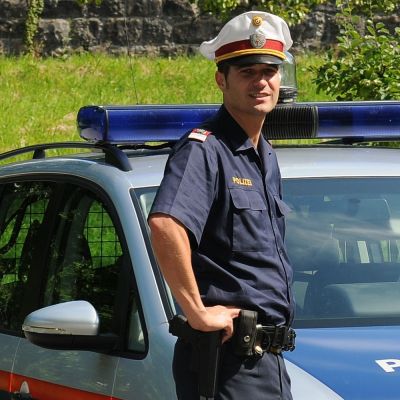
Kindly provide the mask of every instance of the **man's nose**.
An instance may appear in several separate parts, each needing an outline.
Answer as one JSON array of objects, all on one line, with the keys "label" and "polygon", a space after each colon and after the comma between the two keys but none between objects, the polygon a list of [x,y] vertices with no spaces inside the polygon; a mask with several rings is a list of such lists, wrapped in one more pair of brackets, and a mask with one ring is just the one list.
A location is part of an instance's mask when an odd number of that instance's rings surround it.
[{"label": "man's nose", "polygon": [[267,85],[269,80],[270,80],[270,76],[269,75],[264,73],[261,73],[257,75],[254,81],[254,84],[258,86],[265,86]]}]

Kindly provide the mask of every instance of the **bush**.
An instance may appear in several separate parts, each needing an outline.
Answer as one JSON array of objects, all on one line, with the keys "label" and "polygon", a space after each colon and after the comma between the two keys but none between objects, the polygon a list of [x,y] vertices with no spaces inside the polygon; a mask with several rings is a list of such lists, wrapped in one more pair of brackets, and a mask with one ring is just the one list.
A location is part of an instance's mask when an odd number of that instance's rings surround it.
[{"label": "bush", "polygon": [[[333,96],[338,100],[379,100],[400,99],[400,82],[399,78],[400,52],[400,27],[395,28],[395,32],[391,34],[383,22],[375,22],[372,18],[374,13],[383,8],[387,11],[393,11],[394,7],[399,7],[387,0],[378,5],[364,0],[365,1],[348,1],[346,5],[338,0],[340,13],[336,16],[340,27],[337,49],[328,51],[321,66],[312,68],[315,74],[314,82],[317,88]],[[353,15],[354,11],[360,12],[363,10],[369,14],[365,19],[358,15]],[[370,8],[365,8],[366,3],[369,3]]]}]

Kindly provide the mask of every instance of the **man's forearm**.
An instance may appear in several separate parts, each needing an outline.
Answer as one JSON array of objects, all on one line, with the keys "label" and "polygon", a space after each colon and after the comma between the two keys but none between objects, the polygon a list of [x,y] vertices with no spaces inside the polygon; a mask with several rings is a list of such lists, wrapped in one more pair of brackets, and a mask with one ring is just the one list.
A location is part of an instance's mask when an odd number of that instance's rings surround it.
[{"label": "man's forearm", "polygon": [[221,306],[205,307],[202,301],[193,271],[191,260],[191,251],[189,239],[187,232],[184,226],[173,218],[163,214],[156,214],[149,219],[152,244],[161,270],[175,298],[182,309],[191,327],[198,330],[205,331],[210,331],[223,330],[223,341],[229,339],[233,333],[233,320],[239,313],[240,309],[233,307]]},{"label": "man's forearm", "polygon": [[174,296],[189,320],[193,319],[194,314],[204,312],[205,308],[201,299],[191,263],[191,250],[188,235],[185,228],[177,221],[169,217],[158,216],[150,218],[151,236],[152,244],[161,270]]}]

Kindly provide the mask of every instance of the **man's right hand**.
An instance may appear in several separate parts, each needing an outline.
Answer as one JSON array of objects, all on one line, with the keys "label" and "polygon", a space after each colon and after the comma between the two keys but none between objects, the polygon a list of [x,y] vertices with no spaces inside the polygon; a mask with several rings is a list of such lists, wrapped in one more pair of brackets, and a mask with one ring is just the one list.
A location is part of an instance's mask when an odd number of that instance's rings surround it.
[{"label": "man's right hand", "polygon": [[208,332],[213,331],[222,330],[222,344],[233,336],[233,319],[239,316],[240,309],[232,306],[228,306],[216,305],[218,306],[206,307],[202,312],[191,315],[187,315],[188,322],[191,327],[200,331]]}]

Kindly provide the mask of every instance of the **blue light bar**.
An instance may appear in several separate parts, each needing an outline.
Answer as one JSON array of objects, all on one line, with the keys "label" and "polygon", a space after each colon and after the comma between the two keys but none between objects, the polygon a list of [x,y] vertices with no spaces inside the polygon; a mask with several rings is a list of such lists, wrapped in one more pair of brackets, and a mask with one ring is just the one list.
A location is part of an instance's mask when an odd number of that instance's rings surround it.
[{"label": "blue light bar", "polygon": [[[376,101],[374,102],[331,102],[282,104],[277,106],[268,116],[266,123],[268,127],[265,134],[270,139],[301,139],[318,138],[322,139],[337,138],[357,138],[367,140],[400,140],[400,101]],[[77,120],[79,132],[82,138],[91,141],[119,144],[155,142],[170,142],[176,141],[192,128],[197,127],[207,119],[214,116],[220,105],[148,105],[146,106],[86,106],[79,110]]]},{"label": "blue light bar", "polygon": [[318,103],[318,114],[319,124],[317,138],[335,138],[358,137],[380,139],[400,138],[400,101],[396,102],[340,102]]},{"label": "blue light bar", "polygon": [[87,140],[94,141],[101,141],[116,144],[177,141],[189,130],[196,127],[215,114],[220,105],[150,105],[146,106],[87,106],[79,109],[77,121],[81,137]]}]

